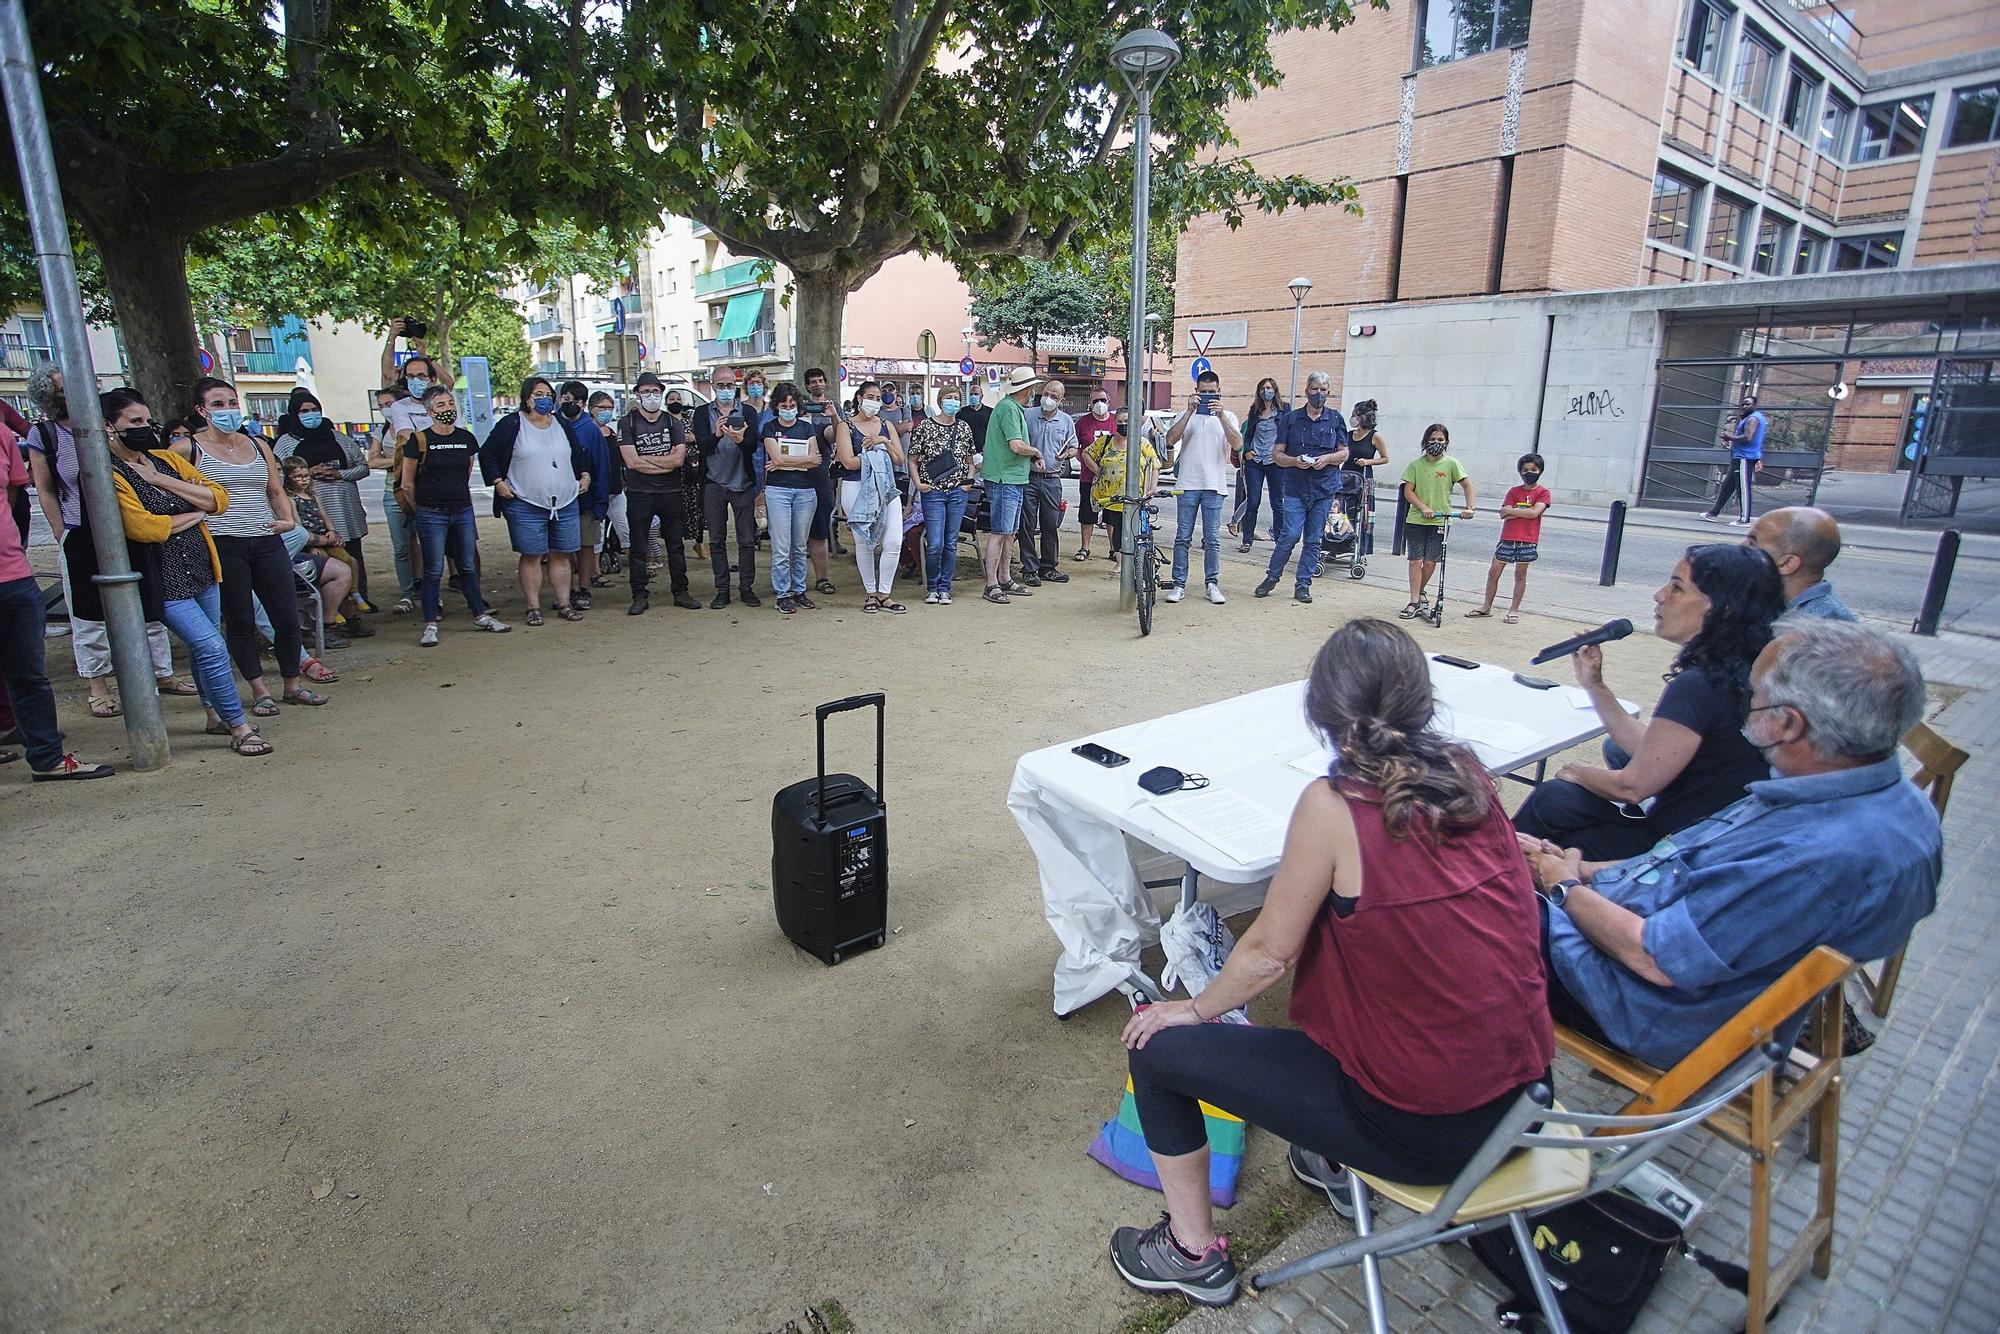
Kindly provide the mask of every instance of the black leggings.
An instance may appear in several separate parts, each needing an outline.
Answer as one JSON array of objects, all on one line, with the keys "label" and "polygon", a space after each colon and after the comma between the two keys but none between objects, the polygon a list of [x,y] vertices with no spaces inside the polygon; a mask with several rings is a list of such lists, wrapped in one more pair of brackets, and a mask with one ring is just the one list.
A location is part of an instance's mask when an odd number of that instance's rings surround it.
[{"label": "black leggings", "polygon": [[221,594],[226,639],[236,668],[246,681],[263,677],[253,599],[262,603],[272,624],[275,653],[280,676],[288,681],[299,676],[303,647],[295,580],[285,546],[276,534],[257,537],[216,536],[214,540],[222,568]]},{"label": "black leggings", "polygon": [[1447,1115],[1420,1115],[1395,1108],[1371,1096],[1343,1070],[1338,1060],[1301,1030],[1224,1024],[1203,1024],[1165,1029],[1128,1057],[1137,1108],[1150,1150],[1157,1155],[1179,1156],[1206,1146],[1206,1132],[1198,1101],[1205,1101],[1333,1161],[1400,1182],[1425,1186],[1447,1184],[1475,1153],[1520,1094],[1517,1088],[1469,1111]]},{"label": "black leggings", "polygon": [[367,574],[361,537],[355,537],[344,542],[343,546],[349,557],[349,563],[353,572],[353,581],[352,590],[355,597],[362,602],[369,601],[367,594]]},{"label": "black leggings", "polygon": [[1535,787],[1512,819],[1517,832],[1552,841],[1563,847],[1576,847],[1586,861],[1618,861],[1646,853],[1662,838],[1675,831],[1661,827],[1637,809],[1599,797],[1579,785],[1563,779],[1548,779]]}]

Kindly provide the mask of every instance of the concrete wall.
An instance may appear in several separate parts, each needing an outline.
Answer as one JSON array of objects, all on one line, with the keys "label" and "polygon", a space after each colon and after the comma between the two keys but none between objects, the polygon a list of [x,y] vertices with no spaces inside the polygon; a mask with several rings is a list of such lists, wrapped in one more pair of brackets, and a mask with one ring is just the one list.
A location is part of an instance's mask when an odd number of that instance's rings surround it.
[{"label": "concrete wall", "polygon": [[[1537,406],[1542,411],[1539,449],[1549,464],[1545,480],[1558,502],[1601,506],[1636,494],[1659,352],[1661,318],[1638,303],[1575,307],[1556,300],[1522,300],[1358,309],[1352,319],[1376,327],[1375,335],[1348,339],[1348,398],[1374,397],[1380,405],[1380,427],[1389,442],[1396,475],[1415,452],[1425,426],[1441,421],[1451,430],[1452,452],[1471,473],[1482,498],[1496,500],[1515,480],[1515,460],[1536,446]],[[1547,392],[1539,392],[1545,349],[1548,359]]]}]

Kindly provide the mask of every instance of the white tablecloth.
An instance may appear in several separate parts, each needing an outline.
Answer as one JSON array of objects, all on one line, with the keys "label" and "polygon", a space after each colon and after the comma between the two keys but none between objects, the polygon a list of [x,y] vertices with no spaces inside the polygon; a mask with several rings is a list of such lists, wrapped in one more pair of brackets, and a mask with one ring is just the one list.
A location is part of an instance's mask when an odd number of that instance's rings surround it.
[{"label": "white tablecloth", "polygon": [[[1157,940],[1163,911],[1178,901],[1182,865],[1200,873],[1200,897],[1227,915],[1259,905],[1282,852],[1282,829],[1305,785],[1326,770],[1326,755],[1303,716],[1304,682],[1293,682],[1031,752],[1018,762],[1007,802],[1038,860],[1045,914],[1063,948],[1054,975],[1054,1009],[1067,1015],[1116,988],[1138,968],[1141,949]],[[1540,761],[1603,732],[1599,718],[1564,689],[1536,690],[1518,684],[1509,669],[1486,664],[1470,671],[1432,661],[1442,730],[1468,743],[1491,773],[1506,773]],[[1181,823],[1169,811],[1194,793],[1148,794],[1137,785],[1139,776],[1159,764],[1208,777],[1213,791],[1239,798],[1271,816],[1272,827],[1242,844],[1220,845]],[[1073,754],[1071,748],[1087,739],[1131,758],[1129,763],[1110,770]],[[1148,890],[1148,880],[1171,879],[1174,889]]]}]

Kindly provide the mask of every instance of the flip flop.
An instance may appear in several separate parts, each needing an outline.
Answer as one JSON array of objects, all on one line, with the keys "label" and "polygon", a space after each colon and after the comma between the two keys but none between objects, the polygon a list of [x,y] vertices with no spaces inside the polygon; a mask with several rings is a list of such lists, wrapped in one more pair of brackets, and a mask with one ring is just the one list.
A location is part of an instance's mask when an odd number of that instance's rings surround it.
[{"label": "flip flop", "polygon": [[1519,618],[1517,613],[1510,611],[1503,616],[1503,624],[1519,624]]},{"label": "flip flop", "polygon": [[306,679],[318,684],[332,684],[339,680],[339,674],[327,666],[317,658],[309,656],[302,660],[300,674]]},{"label": "flip flop", "polygon": [[253,715],[266,718],[279,716],[281,711],[277,702],[274,698],[268,695],[257,696],[253,702],[250,711]]},{"label": "flip flop", "polygon": [[116,699],[108,696],[91,696],[88,701],[88,710],[93,717],[104,719],[114,718],[122,715],[122,707]]},{"label": "flip flop", "polygon": [[194,685],[171,676],[159,679],[157,683],[158,693],[162,695],[185,696],[197,696],[200,690]]},{"label": "flip flop", "polygon": [[1487,609],[1476,608],[1466,611],[1465,618],[1485,618],[1491,616],[1491,611]]}]

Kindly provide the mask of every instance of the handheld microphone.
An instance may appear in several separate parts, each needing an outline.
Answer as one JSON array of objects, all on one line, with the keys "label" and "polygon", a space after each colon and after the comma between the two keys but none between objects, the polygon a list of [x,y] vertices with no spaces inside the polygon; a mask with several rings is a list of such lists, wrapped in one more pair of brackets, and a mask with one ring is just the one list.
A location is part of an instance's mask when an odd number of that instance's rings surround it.
[{"label": "handheld microphone", "polygon": [[1540,651],[1531,661],[1531,665],[1539,665],[1574,653],[1581,648],[1622,639],[1633,633],[1633,625],[1629,619],[1617,618],[1598,628],[1551,645]]}]

